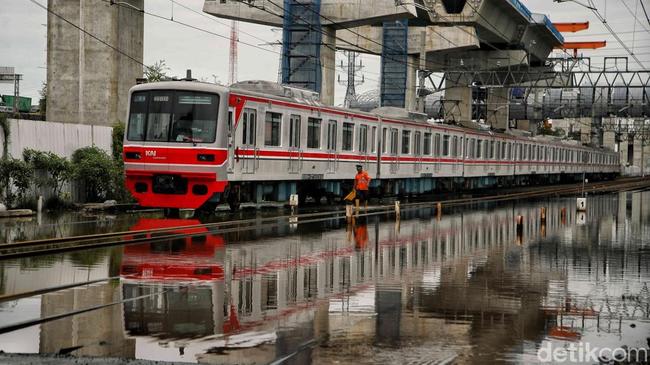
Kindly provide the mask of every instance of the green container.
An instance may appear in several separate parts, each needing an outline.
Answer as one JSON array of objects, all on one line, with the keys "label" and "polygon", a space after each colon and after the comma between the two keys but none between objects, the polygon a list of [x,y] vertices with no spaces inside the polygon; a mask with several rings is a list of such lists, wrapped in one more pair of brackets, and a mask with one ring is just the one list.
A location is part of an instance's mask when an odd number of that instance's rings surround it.
[{"label": "green container", "polygon": [[[31,111],[32,102],[31,98],[18,96],[18,111],[21,112],[27,113]],[[14,96],[12,95],[2,95],[2,97],[4,104],[8,107],[13,107],[14,105]]]}]

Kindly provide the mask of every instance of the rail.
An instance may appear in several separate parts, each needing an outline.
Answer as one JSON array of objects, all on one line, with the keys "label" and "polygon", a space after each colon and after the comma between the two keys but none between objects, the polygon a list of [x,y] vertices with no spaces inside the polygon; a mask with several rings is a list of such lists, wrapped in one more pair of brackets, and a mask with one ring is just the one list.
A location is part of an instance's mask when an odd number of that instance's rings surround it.
[{"label": "rail", "polygon": [[[243,230],[275,227],[282,220],[297,222],[301,224],[321,222],[328,219],[345,219],[345,210],[323,212],[307,213],[296,215],[285,215],[267,218],[256,218],[231,221],[200,224],[188,226],[170,227],[144,230],[116,232],[69,237],[35,240],[0,244],[0,260],[21,257],[48,254],[83,249],[87,249],[147,242],[158,238],[171,239],[205,235],[212,230],[219,229],[218,233],[226,233]],[[536,197],[550,195],[559,195],[576,194],[583,190],[582,184],[574,184],[569,186],[555,187],[545,187],[533,190],[493,196],[488,196],[421,202],[405,203],[401,204],[401,210],[404,211],[436,206],[440,203],[446,207],[480,203],[494,202]],[[650,187],[650,179],[642,178],[631,178],[627,179],[587,184],[584,188],[586,192],[599,192],[611,189],[618,191],[623,190],[630,190]],[[394,204],[370,207],[359,212],[360,217],[394,213]],[[149,237],[154,233],[169,233],[163,237]],[[174,232],[182,229],[189,233]],[[197,228],[209,230],[198,232]]]}]

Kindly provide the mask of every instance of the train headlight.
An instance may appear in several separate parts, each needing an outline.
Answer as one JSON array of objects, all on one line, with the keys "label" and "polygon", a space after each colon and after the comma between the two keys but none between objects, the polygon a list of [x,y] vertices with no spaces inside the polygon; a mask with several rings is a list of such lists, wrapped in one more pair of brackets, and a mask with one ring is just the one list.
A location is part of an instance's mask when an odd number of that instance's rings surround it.
[{"label": "train headlight", "polygon": [[197,157],[198,161],[205,162],[211,162],[215,161],[215,156],[212,154],[198,154]]},{"label": "train headlight", "polygon": [[141,154],[138,152],[126,152],[125,155],[126,159],[133,159],[137,160],[141,159]]}]

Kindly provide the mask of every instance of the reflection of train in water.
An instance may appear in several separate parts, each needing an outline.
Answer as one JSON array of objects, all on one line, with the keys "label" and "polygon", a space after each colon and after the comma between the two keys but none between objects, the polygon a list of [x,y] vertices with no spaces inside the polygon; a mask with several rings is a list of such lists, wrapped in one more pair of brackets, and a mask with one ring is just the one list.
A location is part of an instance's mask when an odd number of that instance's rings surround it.
[{"label": "reflection of train in water", "polygon": [[[123,283],[123,294],[126,299],[151,294],[141,300],[124,303],[125,328],[132,335],[145,335],[158,333],[165,337],[186,337],[203,336],[215,333],[215,326],[220,324],[214,319],[213,295],[223,289],[223,260],[224,244],[221,237],[209,234],[206,227],[195,227],[201,223],[197,220],[175,219],[150,219],[144,218],[131,228],[135,237],[150,238],[151,242],[125,246],[120,271]],[[138,233],[152,231],[151,233]]]},{"label": "reflection of train in water", "polygon": [[[577,213],[571,208],[563,214],[559,206],[549,207],[545,225],[539,221],[539,208],[518,205],[494,209],[487,214],[479,209],[443,217],[434,224],[421,224],[431,220],[434,214],[420,213],[416,217],[405,211],[400,224],[360,225],[345,233],[337,225],[317,236],[293,234],[287,236],[285,231],[279,231],[282,241],[272,239],[260,241],[251,236],[251,241],[228,247],[221,245],[224,239],[207,231],[205,241],[216,243],[203,246],[189,243],[192,238],[186,238],[185,245],[176,244],[162,236],[160,241],[125,249],[122,266],[124,298],[129,298],[159,292],[164,294],[125,304],[126,329],[133,335],[148,335],[160,337],[188,336],[192,337],[231,333],[236,330],[250,328],[263,329],[273,325],[273,320],[308,313],[324,300],[331,300],[361,292],[372,283],[395,284],[413,279],[422,280],[433,289],[445,284],[445,280],[455,280],[459,277],[444,277],[445,267],[468,266],[468,272],[479,266],[487,253],[506,248],[514,252],[505,256],[511,271],[525,263],[519,261],[519,246],[562,231],[562,227],[574,225]],[[178,261],[179,257],[189,258],[185,272],[190,272],[201,262],[219,268],[219,274],[212,277],[177,275],[176,271],[160,272],[159,277],[135,274],[132,268],[145,261],[149,266],[162,267]],[[146,228],[178,226],[181,222],[168,223],[164,220],[147,220],[135,226],[134,231]],[[514,218],[517,214],[524,216],[524,229],[518,233]],[[592,212],[612,209],[593,201]],[[184,224],[189,227],[197,222],[192,220]]]},{"label": "reflection of train in water", "polygon": [[565,178],[575,178],[585,173],[597,176],[616,174],[619,170],[618,153],[553,140],[521,137],[428,122],[423,116],[399,110],[383,109],[370,113],[321,105],[314,93],[270,83],[258,82],[238,83],[229,88],[197,82],[171,81],[134,86],[131,91],[127,130],[124,143],[124,156],[127,187],[141,205],[171,208],[211,208],[226,197],[232,208],[236,208],[240,201],[287,200],[291,193],[297,192],[302,199],[309,195],[318,200],[340,195],[344,183],[352,178],[357,164],[362,164],[375,179],[371,189],[380,194],[413,194],[429,192],[436,189],[475,188],[497,185],[509,186],[537,181],[555,182]]},{"label": "reflection of train in water", "polygon": [[[149,243],[125,246],[121,269],[122,277],[130,279],[165,280],[206,280],[223,279],[223,268],[215,256],[218,251],[224,249],[222,237],[209,234],[206,227],[194,227],[202,224],[197,220],[175,219],[148,219],[144,218],[132,227],[130,231],[142,231],[148,233],[137,234],[138,238],[148,238],[153,240]],[[157,234],[156,229],[168,229],[175,228]],[[134,238],[131,236],[126,239]]]}]

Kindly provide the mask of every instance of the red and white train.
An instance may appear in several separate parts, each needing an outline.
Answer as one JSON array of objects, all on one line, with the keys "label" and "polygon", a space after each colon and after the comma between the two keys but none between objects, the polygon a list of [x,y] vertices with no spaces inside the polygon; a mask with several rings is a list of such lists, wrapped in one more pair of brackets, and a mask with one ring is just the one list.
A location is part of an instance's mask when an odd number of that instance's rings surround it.
[{"label": "red and white train", "polygon": [[243,82],[227,87],[193,81],[167,81],[137,85],[131,89],[127,129],[124,142],[124,158],[127,187],[142,206],[172,208],[212,208],[225,200],[235,209],[241,201],[286,201],[290,194],[297,193],[303,198],[309,196],[317,200],[341,195],[355,174],[355,165],[362,164],[374,179],[370,189],[376,194],[417,194],[446,189],[467,189],[524,184],[534,181],[554,182],[583,176],[604,177],[620,173],[618,154],[609,150],[589,148],[575,143],[517,136],[429,122],[421,115],[384,107],[372,113],[321,105],[316,93],[262,81]]}]

